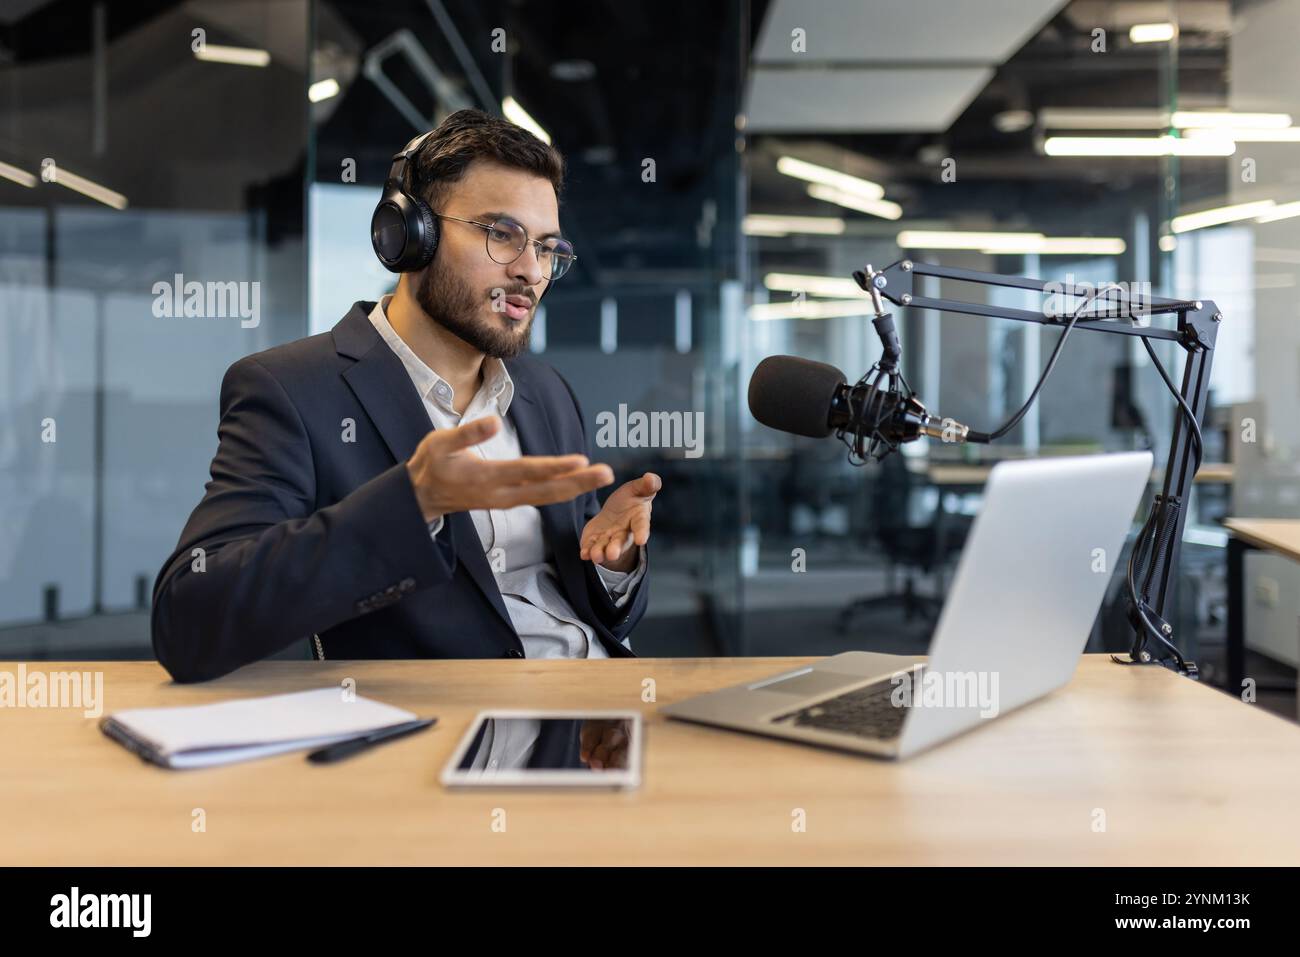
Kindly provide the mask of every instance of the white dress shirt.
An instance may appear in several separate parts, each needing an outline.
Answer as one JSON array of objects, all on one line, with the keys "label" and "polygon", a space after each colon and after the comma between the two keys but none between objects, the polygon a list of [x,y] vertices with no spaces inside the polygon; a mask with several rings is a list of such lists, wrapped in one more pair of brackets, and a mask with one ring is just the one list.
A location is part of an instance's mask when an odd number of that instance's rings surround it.
[{"label": "white dress shirt", "polygon": [[[524,505],[506,509],[473,510],[469,512],[512,623],[521,640],[526,658],[603,658],[609,655],[589,624],[580,619],[562,593],[537,507]],[[484,360],[482,385],[462,414],[455,412],[453,388],[413,352],[385,318],[391,295],[381,298],[369,315],[370,321],[403,364],[423,402],[434,428],[450,428],[491,414],[499,415],[503,425],[495,435],[472,449],[489,461],[520,458],[521,448],[515,427],[507,415],[515,387],[502,359],[488,357]],[[617,608],[627,604],[646,570],[645,549],[639,549],[638,568],[627,574],[596,565],[596,572]],[[431,535],[441,532],[444,516],[430,524]]]}]

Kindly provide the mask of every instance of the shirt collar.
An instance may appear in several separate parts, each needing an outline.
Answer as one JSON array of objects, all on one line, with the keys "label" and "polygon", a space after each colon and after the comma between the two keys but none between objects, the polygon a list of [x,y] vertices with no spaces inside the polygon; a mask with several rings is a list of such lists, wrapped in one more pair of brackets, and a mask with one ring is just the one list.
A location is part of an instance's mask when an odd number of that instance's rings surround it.
[{"label": "shirt collar", "polygon": [[[382,296],[368,316],[371,323],[402,363],[422,399],[432,397],[435,402],[449,411],[453,411],[454,393],[452,386],[416,355],[390,324],[386,316],[386,310],[392,298],[392,294]],[[483,368],[483,381],[479,393],[489,402],[495,399],[501,416],[506,414],[513,398],[514,384],[503,360],[496,357],[485,357]]]}]

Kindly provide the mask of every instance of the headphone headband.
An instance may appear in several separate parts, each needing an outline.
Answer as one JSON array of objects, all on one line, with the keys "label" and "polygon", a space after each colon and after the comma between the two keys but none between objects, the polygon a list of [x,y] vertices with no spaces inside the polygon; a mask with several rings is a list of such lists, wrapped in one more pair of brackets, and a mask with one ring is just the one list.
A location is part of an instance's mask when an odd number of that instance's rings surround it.
[{"label": "headphone headband", "polygon": [[432,131],[428,131],[414,138],[394,156],[381,198],[372,216],[371,227],[372,247],[383,265],[391,272],[417,271],[428,265],[435,253],[439,237],[438,223],[427,203],[421,197],[408,191],[405,184],[407,163]]},{"label": "headphone headband", "polygon": [[417,136],[408,143],[404,148],[392,157],[392,164],[385,183],[396,181],[400,188],[405,188],[405,169],[410,158],[419,148],[422,143],[433,131],[428,131]]}]

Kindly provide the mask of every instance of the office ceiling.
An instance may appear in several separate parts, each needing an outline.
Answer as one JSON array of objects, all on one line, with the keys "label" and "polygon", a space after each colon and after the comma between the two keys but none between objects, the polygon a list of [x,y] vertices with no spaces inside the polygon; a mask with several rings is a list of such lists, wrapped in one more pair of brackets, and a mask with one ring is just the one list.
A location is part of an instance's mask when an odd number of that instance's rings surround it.
[{"label": "office ceiling", "polygon": [[[109,51],[108,150],[94,154],[90,57],[93,0],[21,0],[0,23],[0,160],[31,168],[45,155],[77,155],[84,174],[130,194],[134,204],[167,208],[243,209],[252,195],[282,194],[304,175],[336,181],[341,157],[356,158],[360,182],[378,184],[393,150],[418,128],[364,71],[365,56],[405,30],[462,100],[485,106],[476,74],[494,89],[509,88],[552,135],[571,163],[565,220],[588,251],[582,281],[602,285],[710,277],[732,195],[736,112],[744,116],[748,207],[759,212],[846,212],[809,201],[800,184],[775,172],[775,157],[788,152],[876,179],[904,206],[908,219],[1012,225],[1030,218],[1042,230],[1111,232],[1118,212],[1157,193],[1163,172],[1155,161],[1044,160],[1033,128],[1001,133],[994,120],[1003,111],[1062,107],[1162,107],[1174,68],[1183,107],[1226,104],[1228,30],[1250,0],[1174,2],[1182,28],[1175,67],[1165,44],[1130,44],[1127,27],[1153,14],[1152,3],[1096,0],[748,0],[574,1],[541,7],[518,0],[180,0],[143,0],[106,4]],[[269,48],[273,65],[263,71],[196,63],[185,40],[194,26],[205,25],[213,41]],[[437,118],[439,99],[421,67],[403,55],[386,62],[386,73],[420,115]],[[341,77],[341,95],[298,113],[308,72],[302,23],[310,6],[317,31],[313,70]],[[1183,161],[1180,172],[1184,198],[1222,191],[1223,162]],[[0,183],[0,203],[22,205],[41,192]],[[941,182],[939,160],[956,157],[962,189]],[[510,56],[493,53],[485,40],[497,26],[508,31]],[[317,127],[313,170],[303,149],[308,114]],[[1089,48],[1097,26],[1109,31],[1109,51],[1101,57]],[[658,187],[643,183],[640,174],[645,158],[655,159]],[[846,213],[856,223],[888,234],[889,222]],[[806,29],[807,53],[790,50],[790,30]]]},{"label": "office ceiling", "polygon": [[[1114,234],[1133,209],[1161,194],[1166,169],[1159,160],[1046,158],[1041,151],[1042,127],[1002,131],[996,118],[1010,110],[1036,114],[1045,107],[1168,109],[1167,90],[1175,86],[1183,109],[1224,107],[1227,103],[1227,42],[1233,14],[1247,4],[1225,0],[1159,3],[1118,0],[969,0],[958,5],[932,0],[906,4],[868,3],[841,0],[775,0],[754,41],[756,64],[747,91],[753,139],[749,153],[751,211],[847,216],[851,224],[882,236],[896,233],[898,225],[807,198],[804,184],[775,172],[776,157],[791,154],[885,184],[887,197],[903,204],[905,220],[972,228],[1031,226],[1047,232]],[[1183,159],[1178,179],[1184,201],[1223,193],[1225,164],[1219,159]],[[1168,20],[1172,11],[1181,28],[1176,61],[1165,43],[1133,44],[1127,34],[1132,24]],[[808,22],[808,54],[790,53],[790,29]],[[940,178],[944,159],[955,159],[959,189]],[[1097,28],[1106,31],[1106,53],[1092,49]]]},{"label": "office ceiling", "polygon": [[766,15],[755,47],[745,107],[750,132],[938,132],[946,130],[990,80],[994,71],[1063,5],[1065,0],[911,0],[906,4],[864,3],[859,0],[774,0]]}]

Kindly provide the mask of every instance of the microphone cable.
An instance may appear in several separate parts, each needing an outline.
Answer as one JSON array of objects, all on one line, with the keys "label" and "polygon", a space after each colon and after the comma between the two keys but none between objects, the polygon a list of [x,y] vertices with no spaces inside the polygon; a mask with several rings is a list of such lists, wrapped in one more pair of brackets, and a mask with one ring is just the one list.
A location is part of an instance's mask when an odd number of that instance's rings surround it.
[{"label": "microphone cable", "polygon": [[1064,345],[1085,307],[1103,293],[1115,289],[1123,291],[1123,287],[1113,283],[1105,283],[1085,296],[1071,316],[1056,344],[1036,384],[1021,408],[1010,418],[990,434],[971,431],[968,435],[968,441],[988,444],[1001,438],[1018,425],[1035,401],[1038,395],[1054,368]]},{"label": "microphone cable", "polygon": [[[1181,505],[1180,501],[1167,499],[1161,491],[1156,497],[1146,521],[1139,532],[1128,560],[1126,582],[1130,607],[1141,628],[1141,633],[1135,642],[1128,662],[1111,654],[1112,661],[1127,665],[1144,663],[1140,658],[1148,637],[1164,648],[1173,657],[1180,673],[1194,676],[1199,672],[1195,665],[1186,661],[1179,650],[1150,618],[1152,613],[1146,601],[1159,556],[1167,548],[1171,530],[1177,523],[1174,514]],[[1182,395],[1148,340],[1142,338],[1144,347],[1164,383],[1177,402],[1194,440],[1195,465],[1192,474],[1199,472],[1204,456],[1203,435],[1195,414]],[[1135,582],[1134,568],[1141,565],[1147,552],[1153,545],[1140,597]],[[1158,517],[1163,519],[1162,526],[1164,533],[1159,542],[1151,542]]]},{"label": "microphone cable", "polygon": [[[878,360],[855,385],[851,396],[865,386],[867,398],[861,410],[853,408],[862,415],[853,415],[854,428],[837,430],[837,435],[849,449],[849,462],[854,465],[864,465],[870,459],[878,460],[898,449],[898,443],[890,441],[879,429],[885,420],[884,398],[879,388],[880,380],[887,375],[889,392],[895,393],[900,381],[906,392],[905,399],[915,396],[900,372],[887,371]],[[971,443],[988,444],[1004,436],[1017,426],[1032,406],[1055,366],[1065,343],[1085,307],[1103,293],[1113,290],[1123,291],[1123,287],[1114,283],[1107,283],[1090,292],[1075,309],[1028,398],[1015,414],[990,434],[970,429],[966,440]],[[859,279],[859,284],[866,288],[865,279]]]}]

